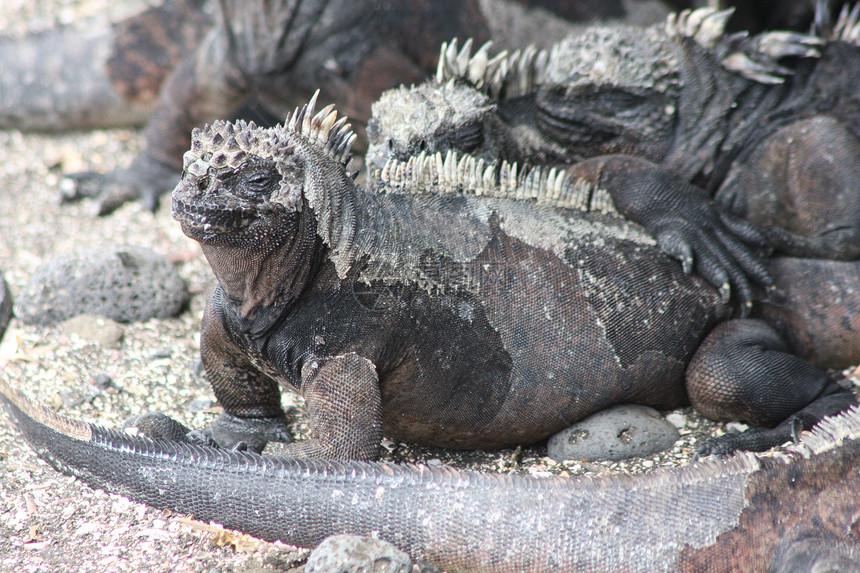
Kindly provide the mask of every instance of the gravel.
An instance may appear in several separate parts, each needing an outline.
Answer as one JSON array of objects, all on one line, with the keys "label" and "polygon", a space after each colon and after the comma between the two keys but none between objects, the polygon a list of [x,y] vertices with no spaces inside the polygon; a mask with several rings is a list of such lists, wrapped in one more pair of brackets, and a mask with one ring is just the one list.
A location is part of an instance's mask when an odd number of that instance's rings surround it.
[{"label": "gravel", "polygon": [[[154,214],[130,203],[106,218],[92,218],[89,202],[58,206],[60,174],[81,169],[104,170],[128,164],[143,141],[133,128],[49,136],[0,130],[0,267],[13,293],[21,292],[32,272],[55,255],[77,249],[127,244],[142,244],[172,260],[192,292],[188,310],[177,317],[122,326],[121,344],[104,346],[60,327],[29,326],[14,318],[0,345],[0,376],[64,414],[115,428],[131,415],[158,409],[192,427],[203,427],[219,413],[212,394],[199,369],[199,322],[206,294],[213,285],[212,275],[196,244],[185,237],[170,216],[168,200]],[[293,571],[305,561],[308,551],[277,543],[267,543],[180,515],[150,508],[88,487],[58,473],[37,459],[4,417],[0,416],[0,559],[0,572],[24,571],[39,572],[71,571],[109,573],[117,571],[237,572]],[[708,421],[687,407],[668,414],[682,436],[672,449],[649,457],[617,462],[556,462],[546,457],[545,447],[489,452],[456,452],[384,441],[386,459],[535,475],[597,475],[619,472],[642,473],[657,467],[686,464],[696,446],[706,438],[725,431],[725,426]],[[39,29],[93,15],[115,14],[119,10],[106,0],[13,0],[0,6],[0,30]],[[295,435],[306,435],[301,400],[285,392],[284,404],[296,408]]]}]

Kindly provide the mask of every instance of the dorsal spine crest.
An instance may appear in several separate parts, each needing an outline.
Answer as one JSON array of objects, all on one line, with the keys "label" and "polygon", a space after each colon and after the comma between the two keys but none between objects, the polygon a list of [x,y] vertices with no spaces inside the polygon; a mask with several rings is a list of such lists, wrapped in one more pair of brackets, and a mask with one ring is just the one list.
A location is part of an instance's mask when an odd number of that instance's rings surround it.
[{"label": "dorsal spine crest", "polygon": [[686,37],[695,40],[698,44],[707,49],[713,48],[724,35],[727,22],[734,12],[734,7],[722,11],[708,7],[694,9],[687,9],[680,12],[668,14],[664,26],[667,35],[672,38]]},{"label": "dorsal spine crest", "polygon": [[458,41],[455,37],[450,43],[442,43],[436,76],[437,82],[442,85],[459,80],[467,82],[490,97],[514,97],[532,92],[545,80],[546,70],[551,57],[547,50],[540,50],[532,45],[512,53],[503,51],[490,59],[489,54],[493,42],[487,42],[472,56],[473,42],[471,38],[466,41],[461,49],[458,48]]},{"label": "dorsal spine crest", "polygon": [[383,168],[375,174],[381,189],[404,190],[412,193],[423,191],[445,194],[461,193],[482,196],[534,201],[540,204],[547,204],[563,208],[606,213],[617,213],[609,193],[582,179],[571,177],[565,170],[556,168],[536,167],[521,169],[517,163],[489,163],[482,159],[448,150],[443,159],[442,153],[416,155],[405,161],[390,159]]},{"label": "dorsal spine crest", "polygon": [[856,46],[860,46],[860,2],[851,7],[847,4],[843,6],[836,22],[830,35],[831,39],[845,42]]},{"label": "dorsal spine crest", "polygon": [[332,159],[345,166],[351,156],[351,151],[356,135],[352,130],[345,116],[338,120],[338,113],[333,103],[314,114],[319,91],[317,90],[307,104],[297,109],[286,118],[282,130],[286,133],[302,134],[309,142],[324,150]]}]

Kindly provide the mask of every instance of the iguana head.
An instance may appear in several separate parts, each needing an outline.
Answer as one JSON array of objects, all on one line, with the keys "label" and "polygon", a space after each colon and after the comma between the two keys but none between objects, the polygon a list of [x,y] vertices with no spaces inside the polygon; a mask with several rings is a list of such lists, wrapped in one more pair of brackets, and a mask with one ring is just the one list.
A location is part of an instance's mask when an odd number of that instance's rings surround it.
[{"label": "iguana head", "polygon": [[371,176],[390,159],[404,161],[420,153],[430,154],[452,150],[493,161],[502,155],[506,134],[497,113],[497,104],[500,98],[513,97],[532,92],[542,75],[547,53],[531,47],[509,54],[504,51],[490,59],[489,53],[492,43],[488,42],[472,55],[472,40],[467,40],[460,50],[456,39],[442,45],[435,78],[417,86],[396,88],[386,91],[372,106],[372,117],[368,123],[369,146],[366,161]]},{"label": "iguana head", "polygon": [[204,244],[262,244],[275,235],[282,235],[298,217],[302,210],[317,199],[312,192],[318,189],[310,182],[322,172],[328,172],[340,179],[348,180],[344,170],[355,136],[344,118],[338,120],[332,105],[314,115],[315,96],[308,104],[287,118],[286,124],[264,129],[243,121],[233,123],[218,121],[193,131],[191,149],[184,154],[182,177],[173,192],[173,217],[181,223],[184,234]]},{"label": "iguana head", "polygon": [[431,154],[451,149],[479,155],[485,139],[486,123],[494,118],[495,102],[466,81],[452,81],[443,84],[433,81],[409,88],[401,87],[386,91],[372,106],[372,116],[367,125],[368,142],[367,167],[371,174],[382,168],[389,159],[405,161],[410,157],[423,153]]},{"label": "iguana head", "polygon": [[[446,152],[451,149],[487,159],[538,160],[558,156],[559,145],[566,149],[565,156],[597,154],[596,144],[619,150],[664,136],[673,119],[680,83],[678,66],[663,30],[597,26],[560,43],[548,51],[530,48],[489,58],[487,45],[472,56],[469,42],[459,51],[455,42],[442,48],[436,78],[416,87],[388,90],[374,106],[368,128],[369,146],[367,162],[371,174],[389,159],[405,160],[419,152]],[[535,120],[520,121],[508,103],[523,96],[536,97],[538,104]],[[545,150],[534,128],[545,129],[549,138]],[[507,106],[508,112],[499,113],[502,106]]]},{"label": "iguana head", "polygon": [[[353,183],[345,168],[355,136],[344,118],[338,120],[332,105],[314,115],[315,95],[308,104],[287,118],[285,124],[266,129],[245,122],[229,123],[220,121],[193,131],[191,148],[184,156],[182,178],[173,192],[173,215],[186,235],[198,241],[220,285],[232,299],[239,302],[240,313],[249,318],[257,317],[256,309],[277,307],[290,303],[304,287],[316,264],[322,242],[334,249],[345,227],[340,221],[350,219],[346,198]],[[263,318],[277,314],[263,313]]]},{"label": "iguana head", "polygon": [[682,83],[676,53],[662,29],[654,27],[644,29],[620,27],[591,27],[578,36],[569,38],[556,45],[552,51],[544,83],[538,95],[538,112],[536,120],[543,135],[563,146],[571,157],[585,157],[605,153],[638,153],[657,159],[669,144],[678,106],[678,99]]}]

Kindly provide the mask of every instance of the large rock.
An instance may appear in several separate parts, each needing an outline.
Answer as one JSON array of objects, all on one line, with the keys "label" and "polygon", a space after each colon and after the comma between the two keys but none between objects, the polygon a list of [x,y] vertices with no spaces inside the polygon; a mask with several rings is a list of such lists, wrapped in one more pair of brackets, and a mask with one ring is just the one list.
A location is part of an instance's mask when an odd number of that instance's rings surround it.
[{"label": "large rock", "polygon": [[583,459],[591,461],[611,460],[615,461],[635,457],[641,457],[669,449],[680,436],[677,428],[666,420],[654,409],[639,405],[617,405],[596,413],[551,437],[548,443],[548,456],[558,461],[573,459]]},{"label": "large rock", "polygon": [[34,272],[15,304],[15,315],[26,323],[44,325],[54,324],[81,314],[101,315],[123,323],[174,316],[181,311],[189,297],[187,285],[171,263],[164,257],[145,248],[132,246],[117,246],[82,250],[57,256]]}]

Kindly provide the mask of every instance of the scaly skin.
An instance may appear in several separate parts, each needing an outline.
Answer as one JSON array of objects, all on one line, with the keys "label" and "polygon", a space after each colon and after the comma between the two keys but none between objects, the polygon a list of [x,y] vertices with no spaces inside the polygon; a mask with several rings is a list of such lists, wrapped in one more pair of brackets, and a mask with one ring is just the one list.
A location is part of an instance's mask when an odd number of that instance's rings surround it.
[{"label": "scaly skin", "polygon": [[[809,363],[795,357],[772,324],[760,319],[727,320],[731,310],[718,291],[668,260],[642,228],[620,217],[592,185],[535,171],[520,177],[469,167],[469,162],[417,168],[372,191],[356,185],[345,169],[354,135],[330,107],[314,115],[313,102],[290,117],[287,126],[269,129],[219,122],[196,132],[174,195],[174,213],[185,233],[200,242],[219,282],[202,322],[201,354],[224,414],[205,432],[192,432],[164,416],[146,415],[135,421],[145,436],[132,437],[56,415],[0,382],[0,398],[28,441],[49,463],[90,483],[159,507],[186,512],[268,539],[311,546],[336,533],[378,534],[412,554],[451,571],[763,570],[809,562],[856,561],[857,455],[860,415],[855,411],[815,434],[807,446],[815,455],[773,465],[746,454],[647,477],[598,480],[543,480],[358,462],[376,458],[381,436],[460,448],[484,448],[529,443],[613,402],[639,402],[666,408],[690,400],[708,414],[779,426],[710,442],[705,453],[725,453],[736,447],[764,448],[785,441],[791,432],[854,405],[854,397]],[[312,438],[283,446],[284,459],[255,455],[270,439],[288,441],[279,399],[281,382],[294,385],[304,395]],[[796,297],[788,302],[801,309],[808,302]]]},{"label": "scaly skin", "polygon": [[459,573],[528,572],[694,571],[711,573],[737,571],[856,570],[860,565],[860,545],[856,533],[860,493],[860,414],[856,409],[825,422],[800,444],[790,458],[773,462],[742,453],[726,460],[712,460],[679,470],[598,479],[536,478],[512,475],[483,474],[455,469],[270,457],[125,434],[63,417],[33,402],[0,380],[0,400],[30,445],[52,466],[93,486],[157,507],[193,514],[196,519],[214,521],[262,538],[311,548],[332,534],[377,535],[441,569]]},{"label": "scaly skin", "polygon": [[[185,156],[184,177],[174,190],[174,215],[187,235],[199,242],[219,282],[208,303],[201,328],[201,353],[215,393],[226,414],[197,439],[230,447],[239,443],[258,451],[271,439],[288,441],[279,397],[281,384],[291,385],[304,394],[315,438],[286,447],[294,455],[374,460],[383,434],[403,440],[456,448],[493,448],[536,442],[613,403],[636,402],[663,408],[691,401],[711,416],[778,428],[745,440],[745,448],[762,449],[789,438],[793,430],[849,406],[855,399],[819,369],[796,357],[775,327],[760,320],[729,321],[722,334],[707,336],[710,330],[729,319],[734,309],[727,297],[671,262],[640,226],[595,208],[614,209],[587,179],[545,177],[536,172],[516,177],[504,167],[497,186],[492,170],[453,158],[450,164],[425,163],[371,191],[355,184],[344,167],[354,135],[330,107],[313,117],[313,102],[290,117],[289,125],[269,129],[219,122],[195,133],[191,150]],[[736,446],[725,436],[708,449],[722,453]],[[611,199],[622,206],[631,204],[630,196],[619,194]],[[512,199],[526,189],[537,200]],[[706,339],[711,352],[696,352]]]}]

